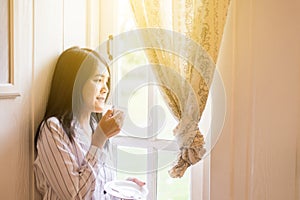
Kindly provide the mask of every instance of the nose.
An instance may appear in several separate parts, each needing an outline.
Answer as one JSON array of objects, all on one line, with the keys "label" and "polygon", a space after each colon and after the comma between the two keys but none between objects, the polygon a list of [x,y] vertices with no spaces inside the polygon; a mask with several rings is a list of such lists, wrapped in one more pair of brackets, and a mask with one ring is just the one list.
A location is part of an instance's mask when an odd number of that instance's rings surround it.
[{"label": "nose", "polygon": [[102,94],[104,94],[108,93],[109,90],[107,85],[105,84],[104,83],[100,89],[100,93]]}]

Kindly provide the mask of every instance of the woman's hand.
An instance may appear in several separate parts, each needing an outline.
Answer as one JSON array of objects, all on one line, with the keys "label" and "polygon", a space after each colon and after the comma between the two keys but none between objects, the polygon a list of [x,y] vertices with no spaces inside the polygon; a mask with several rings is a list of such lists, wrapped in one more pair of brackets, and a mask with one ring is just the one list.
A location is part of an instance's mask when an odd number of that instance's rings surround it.
[{"label": "woman's hand", "polygon": [[136,178],[130,178],[132,177],[128,178],[125,180],[131,181],[135,183],[141,187],[145,185],[146,183]]},{"label": "woman's hand", "polygon": [[108,110],[101,119],[98,124],[97,129],[101,129],[102,131],[105,135],[108,138],[112,137],[119,133],[123,124],[124,118],[124,114],[122,111],[113,109],[115,110]]},{"label": "woman's hand", "polygon": [[99,146],[97,147],[102,148],[104,145],[107,139],[116,135],[119,133],[123,124],[124,118],[124,114],[122,111],[118,110],[108,110],[103,116],[99,122],[97,127],[92,137],[92,145]]}]

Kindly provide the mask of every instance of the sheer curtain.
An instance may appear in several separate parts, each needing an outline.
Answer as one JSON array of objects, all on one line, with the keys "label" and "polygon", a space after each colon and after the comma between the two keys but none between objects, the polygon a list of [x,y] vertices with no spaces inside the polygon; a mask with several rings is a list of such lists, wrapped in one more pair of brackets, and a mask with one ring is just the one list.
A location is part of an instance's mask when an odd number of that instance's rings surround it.
[{"label": "sheer curtain", "polygon": [[226,20],[229,0],[140,0],[130,0],[135,19],[138,27],[148,30],[147,34],[142,34],[142,40],[146,43],[150,43],[154,48],[149,48],[145,50],[148,60],[152,65],[152,69],[160,86],[161,92],[171,112],[178,122],[173,132],[180,149],[180,153],[176,162],[169,173],[172,178],[182,177],[187,168],[201,160],[205,153],[205,140],[198,127],[198,124],[205,107],[209,92],[210,85],[213,77],[224,27]]}]

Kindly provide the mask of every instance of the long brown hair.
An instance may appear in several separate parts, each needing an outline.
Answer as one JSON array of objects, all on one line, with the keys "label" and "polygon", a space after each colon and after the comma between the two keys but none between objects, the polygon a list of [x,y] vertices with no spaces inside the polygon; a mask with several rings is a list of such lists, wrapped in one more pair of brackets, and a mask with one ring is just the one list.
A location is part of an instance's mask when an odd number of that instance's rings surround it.
[{"label": "long brown hair", "polygon": [[[83,85],[89,77],[98,63],[104,64],[109,73],[109,68],[107,62],[96,52],[90,49],[75,47],[71,47],[63,52],[59,57],[56,65],[52,80],[50,92],[48,100],[45,114],[41,122],[38,127],[35,137],[34,143],[36,149],[39,136],[41,128],[45,123],[48,127],[47,120],[52,117],[56,117],[60,122],[65,132],[68,136],[71,142],[73,142],[74,134],[74,126],[72,122],[74,118],[74,103],[77,107],[81,102],[81,93]],[[92,129],[94,131],[93,122],[98,122],[102,116],[92,112],[90,123]],[[110,88],[110,78],[108,84],[108,88]]]}]

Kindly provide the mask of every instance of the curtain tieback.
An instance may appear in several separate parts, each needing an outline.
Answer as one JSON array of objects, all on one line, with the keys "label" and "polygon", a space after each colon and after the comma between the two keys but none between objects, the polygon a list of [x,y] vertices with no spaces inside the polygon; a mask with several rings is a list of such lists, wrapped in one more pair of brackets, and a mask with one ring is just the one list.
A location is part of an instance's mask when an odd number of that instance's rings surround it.
[{"label": "curtain tieback", "polygon": [[199,127],[198,126],[198,122],[189,117],[183,117],[185,118],[181,118],[178,124],[173,131],[173,133],[176,139],[178,146],[179,144],[180,149],[190,147],[190,146],[192,143],[195,136],[200,133]]},{"label": "curtain tieback", "polygon": [[200,131],[198,126],[198,122],[189,117],[185,117],[180,120],[179,123],[173,131],[175,137],[178,144],[180,148],[180,152],[178,156],[177,162],[169,172],[170,176],[174,178],[178,177],[182,177],[184,173],[189,166],[194,164],[201,160],[204,155],[206,151],[204,147],[204,138]]}]

